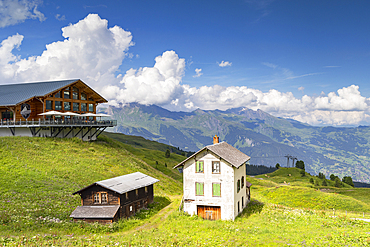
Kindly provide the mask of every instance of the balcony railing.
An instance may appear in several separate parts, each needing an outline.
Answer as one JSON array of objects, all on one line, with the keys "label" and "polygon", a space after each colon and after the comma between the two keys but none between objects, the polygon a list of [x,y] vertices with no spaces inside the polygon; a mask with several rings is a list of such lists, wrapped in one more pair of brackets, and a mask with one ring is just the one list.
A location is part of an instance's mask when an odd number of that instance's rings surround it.
[{"label": "balcony railing", "polygon": [[50,126],[54,127],[63,126],[87,126],[112,127],[117,125],[117,120],[89,120],[73,119],[69,119],[65,120],[59,119],[54,120],[52,119],[38,119],[40,120],[20,121],[22,120],[17,121],[7,120],[0,120],[0,127],[46,127]]}]

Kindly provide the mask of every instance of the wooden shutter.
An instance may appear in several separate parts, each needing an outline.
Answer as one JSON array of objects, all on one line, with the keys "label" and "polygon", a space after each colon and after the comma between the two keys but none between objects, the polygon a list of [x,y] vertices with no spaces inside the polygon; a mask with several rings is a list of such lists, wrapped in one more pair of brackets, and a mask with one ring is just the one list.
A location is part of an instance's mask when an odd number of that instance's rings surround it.
[{"label": "wooden shutter", "polygon": [[212,184],[213,188],[213,196],[220,197],[221,195],[221,184],[219,183],[214,183]]}]

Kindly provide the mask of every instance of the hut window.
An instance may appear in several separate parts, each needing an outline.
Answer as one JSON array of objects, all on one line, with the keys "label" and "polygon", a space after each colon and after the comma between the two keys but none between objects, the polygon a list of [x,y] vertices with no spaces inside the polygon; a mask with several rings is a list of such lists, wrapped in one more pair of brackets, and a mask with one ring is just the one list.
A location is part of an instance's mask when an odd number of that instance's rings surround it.
[{"label": "hut window", "polygon": [[128,192],[124,193],[126,194],[126,200],[130,199],[129,198]]},{"label": "hut window", "polygon": [[87,98],[86,93],[81,93],[81,100],[87,100]]},{"label": "hut window", "polygon": [[107,193],[101,193],[101,203],[107,203],[108,202],[107,197]]},{"label": "hut window", "polygon": [[131,205],[130,207],[130,212],[131,212],[133,208],[132,207]]},{"label": "hut window", "polygon": [[212,173],[220,174],[218,173],[220,173],[220,162],[218,161],[212,161]]},{"label": "hut window", "polygon": [[80,111],[80,110],[79,107],[80,109],[79,103],[73,102],[73,111]]},{"label": "hut window", "polygon": [[66,111],[70,111],[71,109],[71,102],[64,102],[64,110]]},{"label": "hut window", "polygon": [[88,104],[89,112],[94,112],[94,105],[92,104]]},{"label": "hut window", "polygon": [[7,111],[3,112],[2,113],[2,119],[4,120],[8,120],[13,119],[13,112]]},{"label": "hut window", "polygon": [[86,103],[82,103],[81,106],[81,111],[85,111],[86,113],[87,109],[87,104]]},{"label": "hut window", "polygon": [[221,195],[221,184],[219,183],[213,183],[212,186],[212,195],[215,197],[220,197]]},{"label": "hut window", "polygon": [[94,203],[100,203],[100,200],[98,192],[97,194],[94,194]]},{"label": "hut window", "polygon": [[139,194],[139,192],[137,188],[136,190],[136,196],[140,195]]},{"label": "hut window", "polygon": [[55,94],[55,98],[61,98],[61,91],[59,91]]},{"label": "hut window", "polygon": [[52,110],[52,101],[48,100],[46,100],[46,109],[48,110]]},{"label": "hut window", "polygon": [[204,161],[196,161],[196,173],[203,173],[204,171]]},{"label": "hut window", "polygon": [[62,101],[55,101],[55,110],[62,110]]},{"label": "hut window", "polygon": [[196,196],[203,196],[204,194],[204,183],[197,182],[195,183],[196,187],[195,185],[196,189]]},{"label": "hut window", "polygon": [[145,187],[145,193],[148,193],[148,187]]}]

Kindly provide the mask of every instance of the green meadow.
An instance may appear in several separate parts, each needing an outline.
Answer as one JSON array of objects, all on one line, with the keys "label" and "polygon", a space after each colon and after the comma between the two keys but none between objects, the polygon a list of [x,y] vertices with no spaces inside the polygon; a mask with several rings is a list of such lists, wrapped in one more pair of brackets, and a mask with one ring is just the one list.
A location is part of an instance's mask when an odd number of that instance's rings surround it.
[{"label": "green meadow", "polygon": [[[252,184],[252,199],[248,206],[235,221],[209,221],[183,213],[179,208],[182,195],[182,175],[173,167],[186,157],[172,152],[169,158],[165,157],[165,148],[155,149],[156,144],[140,140],[139,146],[137,139],[116,140],[104,135],[94,142],[83,142],[78,139],[54,139],[50,138],[0,137],[0,246],[292,246],[370,246],[370,223],[355,218],[370,218],[370,189],[346,187],[334,188],[334,182],[328,180],[328,186],[322,186],[322,180],[309,174],[301,178],[300,170],[296,168],[281,168],[273,173],[247,178]],[[112,224],[104,225],[97,223],[72,222],[68,215],[81,203],[79,196],[71,194],[93,182],[137,171],[143,172],[160,180],[154,187],[155,194],[154,203],[130,219],[122,219]],[[315,179],[314,183],[309,182],[310,178]]]}]

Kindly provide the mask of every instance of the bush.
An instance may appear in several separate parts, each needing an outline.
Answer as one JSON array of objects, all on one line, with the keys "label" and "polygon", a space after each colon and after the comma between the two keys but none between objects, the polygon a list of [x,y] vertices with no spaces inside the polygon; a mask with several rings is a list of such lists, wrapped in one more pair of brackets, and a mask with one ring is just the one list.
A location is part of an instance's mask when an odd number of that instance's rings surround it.
[{"label": "bush", "polygon": [[335,178],[338,177],[333,174],[330,175],[330,180],[333,181],[335,181]]},{"label": "bush", "polygon": [[311,184],[314,184],[314,181],[312,177],[311,177],[309,181]]},{"label": "bush", "polygon": [[277,169],[279,169],[281,167],[279,163],[277,163],[275,167]]},{"label": "bush", "polygon": [[303,169],[304,170],[305,169],[305,165],[303,161],[301,160],[299,161],[297,161],[295,166],[297,167],[295,168]]},{"label": "bush", "polygon": [[351,177],[349,176],[345,176],[344,178],[343,176],[342,182],[343,182],[353,187],[354,187],[354,184]]},{"label": "bush", "polygon": [[305,170],[302,170],[300,171],[301,177],[305,177]]},{"label": "bush", "polygon": [[334,186],[339,188],[342,187],[342,183],[340,179],[337,177],[335,179],[335,185]]},{"label": "bush", "polygon": [[168,148],[165,153],[165,157],[168,158],[170,157],[170,151]]},{"label": "bush", "polygon": [[325,179],[325,175],[323,173],[319,172],[318,177],[321,179]]},{"label": "bush", "polygon": [[325,178],[322,183],[322,186],[327,186],[327,182]]}]

